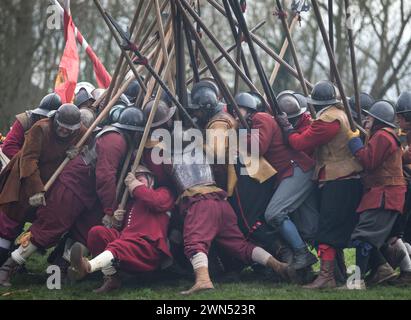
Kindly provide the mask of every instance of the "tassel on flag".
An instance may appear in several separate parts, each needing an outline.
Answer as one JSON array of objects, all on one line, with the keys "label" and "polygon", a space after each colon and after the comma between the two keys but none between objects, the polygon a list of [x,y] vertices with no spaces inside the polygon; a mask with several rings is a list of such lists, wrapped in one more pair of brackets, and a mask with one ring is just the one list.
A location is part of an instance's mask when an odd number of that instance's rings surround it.
[{"label": "tassel on flag", "polygon": [[80,65],[75,36],[75,28],[72,19],[71,15],[69,15],[69,11],[65,10],[64,15],[64,30],[65,34],[66,44],[63,55],[60,62],[59,69],[55,84],[55,92],[60,96],[63,103],[68,103],[73,101],[75,88],[76,86],[79,74],[79,69]]}]

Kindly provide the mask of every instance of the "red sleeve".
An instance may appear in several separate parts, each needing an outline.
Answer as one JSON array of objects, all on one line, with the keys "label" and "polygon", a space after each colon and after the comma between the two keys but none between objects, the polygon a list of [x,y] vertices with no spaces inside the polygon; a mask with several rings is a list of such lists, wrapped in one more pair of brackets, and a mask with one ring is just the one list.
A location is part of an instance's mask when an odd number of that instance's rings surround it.
[{"label": "red sleeve", "polygon": [[17,153],[20,151],[24,143],[25,137],[25,133],[23,128],[21,124],[18,120],[16,120],[13,125],[11,129],[8,133],[2,146],[2,150],[5,155],[10,159]]},{"label": "red sleeve", "polygon": [[269,147],[274,134],[274,130],[276,125],[277,125],[274,119],[269,114],[261,113],[256,113],[252,119],[252,129],[258,129],[258,135],[253,133],[247,135],[247,141],[249,150],[251,150],[250,146],[252,141],[257,142],[258,139],[259,149],[259,154],[264,155],[267,151]]},{"label": "red sleeve", "polygon": [[310,149],[314,149],[319,146],[326,144],[332,140],[338,133],[340,129],[340,124],[338,120],[331,122],[325,122],[321,120],[316,120],[304,131],[301,133],[294,133],[289,136],[289,143],[292,148],[298,151],[302,151]]},{"label": "red sleeve", "polygon": [[381,130],[374,134],[371,138],[366,146],[357,151],[355,155],[356,157],[361,163],[365,170],[374,170],[380,166],[399,146],[393,137],[388,133]]},{"label": "red sleeve", "polygon": [[124,138],[119,133],[108,133],[97,139],[96,144],[97,161],[96,166],[96,188],[97,194],[103,206],[104,213],[109,214],[113,213],[117,206],[116,196],[117,172],[127,151],[127,144]]},{"label": "red sleeve", "polygon": [[313,121],[311,116],[309,113],[305,113],[301,115],[301,116],[295,127],[295,129],[298,133],[302,133],[303,132],[309,128]]},{"label": "red sleeve", "polygon": [[152,158],[151,153],[153,149],[149,148],[146,148],[143,153],[143,164],[154,174],[157,186],[164,186],[169,187],[173,186],[173,184],[164,168],[164,164],[157,164],[153,162]]},{"label": "red sleeve", "polygon": [[168,188],[162,187],[155,189],[150,189],[143,185],[136,187],[133,191],[133,196],[137,199],[143,201],[145,205],[151,209],[161,213],[168,211],[172,209],[174,205],[174,198],[172,194]]}]

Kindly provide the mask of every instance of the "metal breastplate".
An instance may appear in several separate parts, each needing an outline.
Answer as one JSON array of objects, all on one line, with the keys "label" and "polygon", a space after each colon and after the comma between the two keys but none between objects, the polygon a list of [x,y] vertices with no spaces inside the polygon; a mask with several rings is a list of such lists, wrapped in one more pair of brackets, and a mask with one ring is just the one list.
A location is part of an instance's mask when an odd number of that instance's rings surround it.
[{"label": "metal breastplate", "polygon": [[[196,163],[189,162],[185,156],[180,154],[178,159],[173,154],[173,162],[171,175],[179,193],[180,194],[190,188],[195,186],[206,185],[214,185],[215,183],[211,167],[208,163],[202,163],[194,162]],[[176,160],[182,160],[176,163],[175,159]],[[194,158],[189,158],[192,160]]]},{"label": "metal breastplate", "polygon": [[90,165],[95,168],[97,160],[97,155],[95,141],[94,141],[92,145],[93,146],[86,146],[82,149],[81,154],[81,156],[83,160],[86,165]]}]

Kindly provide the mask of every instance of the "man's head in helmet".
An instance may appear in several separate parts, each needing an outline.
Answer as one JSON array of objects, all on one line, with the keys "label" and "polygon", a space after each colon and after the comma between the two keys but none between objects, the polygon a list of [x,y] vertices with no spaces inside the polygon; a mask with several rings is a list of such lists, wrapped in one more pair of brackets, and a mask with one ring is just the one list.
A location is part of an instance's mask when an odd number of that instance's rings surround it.
[{"label": "man's head in helmet", "polygon": [[407,91],[401,93],[397,101],[395,108],[399,125],[401,129],[409,131],[411,130],[411,91]]},{"label": "man's head in helmet", "polygon": [[324,80],[317,83],[314,87],[311,93],[311,96],[306,99],[308,103],[314,106],[315,110],[318,112],[326,107],[330,106],[335,105],[341,104],[341,99],[339,93],[337,89],[332,82],[327,80]]},{"label": "man's head in helmet", "polygon": [[91,127],[91,126],[94,122],[96,118],[96,116],[94,112],[89,108],[82,108],[80,109],[81,119],[81,123],[87,128]]},{"label": "man's head in helmet", "polygon": [[[172,119],[176,111],[176,107],[170,107],[162,100],[160,100],[155,114],[153,120],[151,127],[152,129],[157,128],[163,128],[168,129],[172,128]],[[153,99],[148,101],[144,107],[143,112],[146,118],[148,118],[154,106],[155,99]]]},{"label": "man's head in helmet", "polygon": [[200,81],[193,86],[191,93],[191,104],[188,106],[190,114],[197,118],[197,120],[200,126],[203,127],[207,124],[211,117],[222,110],[218,102],[218,88],[212,83],[208,81]]},{"label": "man's head in helmet", "polygon": [[133,79],[135,80],[131,81],[124,93],[126,97],[127,97],[131,104],[134,104],[136,101],[140,91],[140,85],[138,81],[139,80]]},{"label": "man's head in helmet", "polygon": [[258,112],[257,107],[257,102],[255,98],[250,94],[246,92],[238,93],[235,97],[235,101],[239,108],[240,114],[245,118],[250,117],[248,116],[255,113]]},{"label": "man's head in helmet", "polygon": [[89,108],[95,101],[94,97],[91,92],[88,91],[84,88],[80,88],[80,89],[75,96],[74,103],[78,108]]},{"label": "man's head in helmet", "polygon": [[52,111],[57,110],[61,105],[62,104],[60,96],[56,93],[51,93],[44,96],[39,105],[36,109],[32,110],[31,111],[31,117],[34,123],[44,118],[47,118],[48,113]]},{"label": "man's head in helmet", "polygon": [[126,107],[122,112],[117,122],[111,125],[112,126],[125,131],[129,133],[140,132],[144,132],[145,121],[145,117],[142,110],[135,107]]},{"label": "man's head in helmet", "polygon": [[59,139],[70,139],[73,135],[77,133],[81,126],[81,114],[79,108],[73,104],[67,103],[60,106],[57,111],[50,113],[50,117],[53,118],[53,124],[54,130],[56,134]]},{"label": "man's head in helmet", "polygon": [[137,180],[144,184],[145,186],[149,188],[153,188],[155,183],[155,178],[153,173],[147,168],[145,166],[139,165],[134,173]]}]

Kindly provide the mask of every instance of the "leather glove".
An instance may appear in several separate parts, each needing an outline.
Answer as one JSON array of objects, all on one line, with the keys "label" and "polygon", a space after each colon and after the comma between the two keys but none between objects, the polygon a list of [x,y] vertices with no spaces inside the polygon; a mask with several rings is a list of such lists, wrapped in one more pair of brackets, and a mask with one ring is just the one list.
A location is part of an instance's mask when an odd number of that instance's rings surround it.
[{"label": "leather glove", "polygon": [[135,188],[141,185],[142,185],[142,183],[136,179],[135,175],[133,173],[129,172],[125,179],[125,184],[127,187],[130,193],[132,193]]},{"label": "leather glove", "polygon": [[286,131],[290,130],[294,130],[294,128],[290,122],[289,121],[286,113],[282,112],[284,113],[278,114],[276,118],[277,122],[282,129]]},{"label": "leather glove", "polygon": [[360,132],[358,129],[354,132],[350,130],[348,133],[348,137],[350,141],[351,139],[360,137]]},{"label": "leather glove", "polygon": [[103,225],[108,228],[112,228],[113,226],[113,217],[106,214],[103,218],[102,221]]},{"label": "leather glove", "polygon": [[295,132],[293,125],[289,122],[286,112],[285,114],[284,112],[278,115],[277,115],[276,119],[278,124],[282,130],[284,138],[284,142],[288,144],[288,139],[291,134]]},{"label": "leather glove", "polygon": [[113,225],[116,229],[120,229],[121,227],[125,216],[126,210],[118,209],[114,212],[113,217]]},{"label": "leather glove", "polygon": [[70,147],[66,152],[66,156],[71,160],[72,160],[77,157],[80,152],[80,149],[74,146]]},{"label": "leather glove", "polygon": [[29,198],[29,202],[30,206],[34,207],[45,206],[46,206],[46,204],[45,197],[43,192],[39,193],[38,193]]}]

